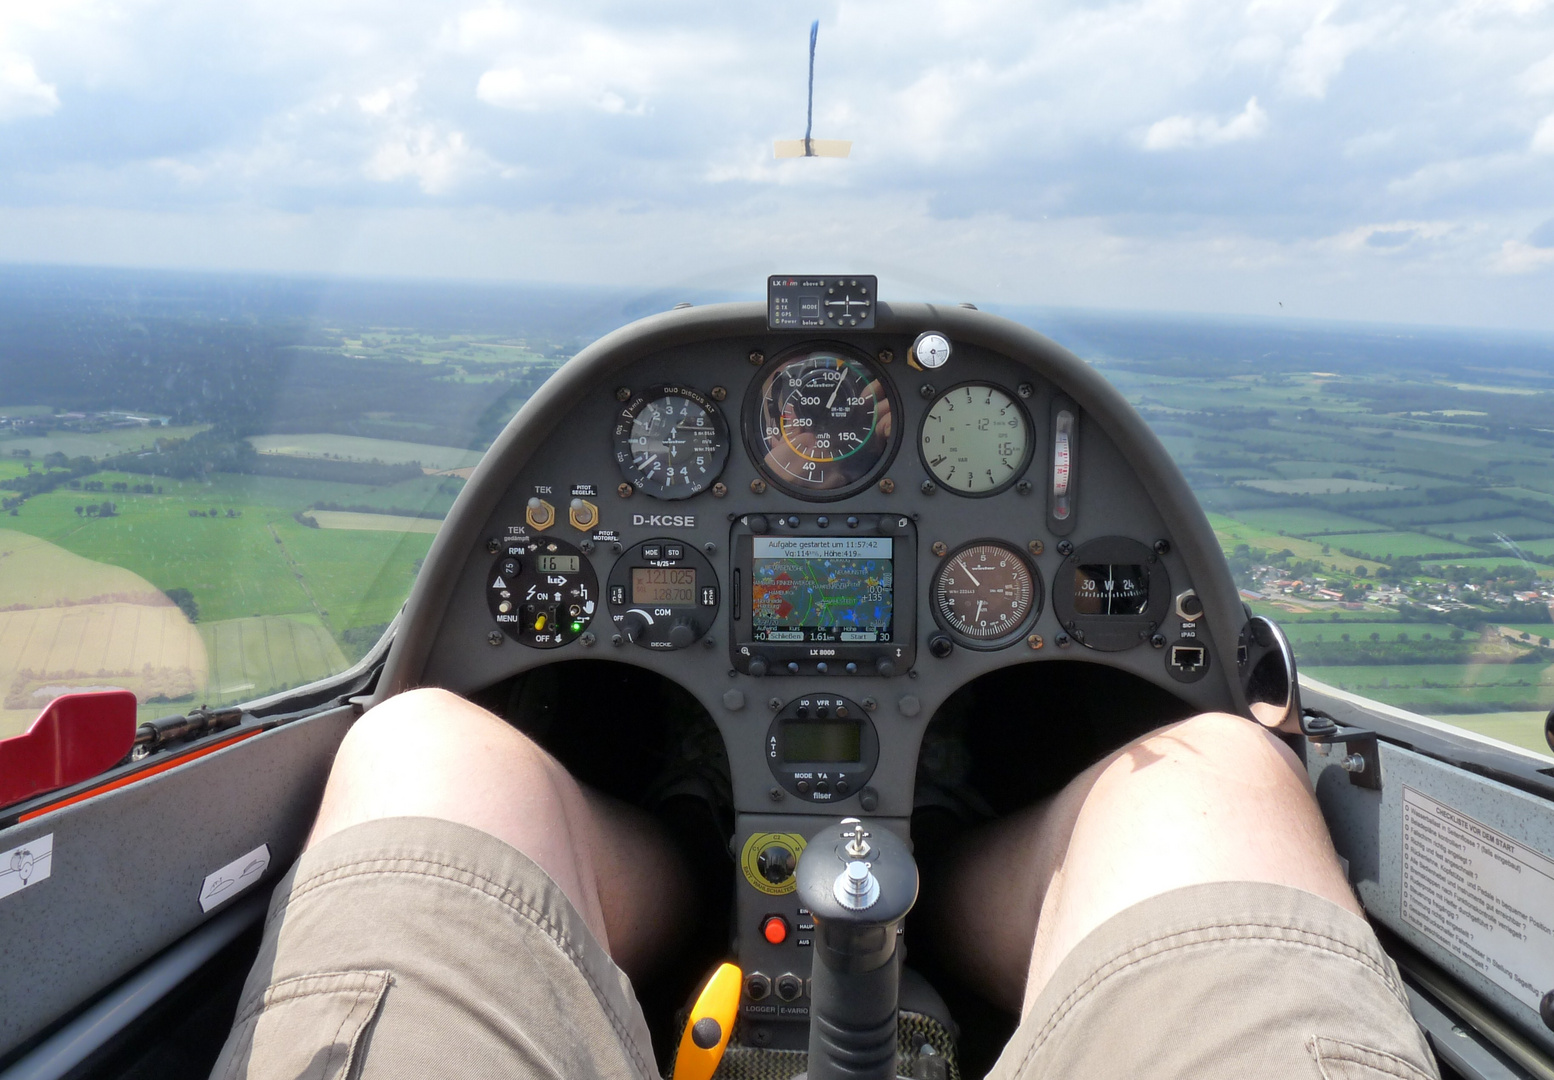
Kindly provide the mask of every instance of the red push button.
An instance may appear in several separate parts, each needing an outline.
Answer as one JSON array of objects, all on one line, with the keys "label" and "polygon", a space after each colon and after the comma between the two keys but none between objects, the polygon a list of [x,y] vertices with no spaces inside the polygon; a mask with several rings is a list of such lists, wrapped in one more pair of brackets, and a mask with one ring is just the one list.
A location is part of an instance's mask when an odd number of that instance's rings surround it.
[{"label": "red push button", "polygon": [[784,943],[788,935],[789,926],[783,916],[769,916],[764,922],[762,929],[764,938],[771,944],[778,945]]}]

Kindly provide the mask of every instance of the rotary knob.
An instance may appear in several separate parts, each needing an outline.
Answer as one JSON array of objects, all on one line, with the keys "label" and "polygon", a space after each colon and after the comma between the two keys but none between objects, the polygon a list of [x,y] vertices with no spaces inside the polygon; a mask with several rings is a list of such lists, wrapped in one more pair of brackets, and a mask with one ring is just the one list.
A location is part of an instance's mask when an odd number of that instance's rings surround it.
[{"label": "rotary knob", "polygon": [[621,623],[621,632],[625,639],[634,643],[638,643],[650,624],[648,618],[639,611],[631,611],[626,614]]},{"label": "rotary knob", "polygon": [[697,637],[695,627],[689,618],[681,617],[674,622],[668,633],[668,642],[673,649],[683,649],[694,643]]}]

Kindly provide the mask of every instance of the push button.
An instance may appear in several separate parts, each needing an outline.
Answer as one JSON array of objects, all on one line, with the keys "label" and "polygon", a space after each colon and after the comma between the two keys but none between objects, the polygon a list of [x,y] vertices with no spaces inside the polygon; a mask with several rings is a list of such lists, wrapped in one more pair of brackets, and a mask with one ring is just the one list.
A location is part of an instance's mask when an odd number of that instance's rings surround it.
[{"label": "push button", "polygon": [[781,945],[787,940],[789,929],[788,923],[782,916],[772,915],[765,919],[762,926],[762,934],[766,941],[773,945]]},{"label": "push button", "polygon": [[683,544],[669,544],[664,546],[664,553],[663,557],[668,560],[672,560],[676,561],[684,558],[685,550]]},{"label": "push button", "polygon": [[651,544],[642,546],[641,551],[642,557],[647,560],[658,560],[662,558],[662,550],[659,544]]}]

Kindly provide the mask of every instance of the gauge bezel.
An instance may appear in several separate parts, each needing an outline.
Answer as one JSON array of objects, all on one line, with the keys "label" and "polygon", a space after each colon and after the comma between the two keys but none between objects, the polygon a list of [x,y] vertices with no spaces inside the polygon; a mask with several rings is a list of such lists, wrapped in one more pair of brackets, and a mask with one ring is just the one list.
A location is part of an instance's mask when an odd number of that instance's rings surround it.
[{"label": "gauge bezel", "polygon": [[[1046,590],[1039,569],[1027,553],[1008,541],[997,537],[982,537],[962,543],[946,554],[935,568],[930,580],[928,600],[936,624],[960,646],[975,651],[994,651],[1006,648],[1026,637],[1045,608]],[[996,546],[1013,554],[1023,563],[1032,580],[1032,603],[1027,615],[1015,629],[997,638],[973,638],[956,629],[944,614],[939,603],[940,579],[946,568],[964,551],[977,546]]]},{"label": "gauge bezel", "polygon": [[[868,488],[890,467],[900,448],[905,418],[898,389],[882,364],[861,350],[840,342],[819,340],[802,343],[778,353],[759,369],[747,389],[742,414],[742,424],[745,447],[760,476],[781,491],[808,502],[832,502],[851,497]],[[862,364],[878,378],[893,418],[892,430],[883,453],[867,473],[839,488],[820,490],[798,486],[787,476],[767,467],[761,410],[763,389],[781,368],[799,358],[812,353],[831,353]]]},{"label": "gauge bezel", "polygon": [[[916,439],[916,447],[920,463],[928,477],[937,487],[958,497],[969,498],[988,498],[1007,491],[1028,473],[1034,457],[1038,435],[1032,416],[1015,391],[988,379],[970,379],[953,385],[936,394],[928,404],[919,423]],[[940,401],[955,391],[968,387],[993,389],[1007,396],[1015,406],[1026,425],[1027,439],[1021,462],[1011,476],[995,487],[985,491],[969,492],[950,486],[937,475],[923,450],[923,439],[929,414]]]},{"label": "gauge bezel", "polygon": [[[1162,559],[1145,543],[1128,537],[1108,536],[1088,540],[1078,546],[1055,570],[1052,588],[1054,612],[1059,622],[1076,641],[1093,651],[1122,652],[1146,643],[1165,621],[1173,594],[1170,576]],[[1135,615],[1087,615],[1076,612],[1074,604],[1074,571],[1080,564],[1131,564],[1147,566],[1149,575],[1148,602],[1144,613]]]},{"label": "gauge bezel", "polygon": [[[705,394],[693,388],[677,384],[658,384],[632,396],[629,401],[616,412],[612,433],[614,457],[621,475],[637,492],[662,501],[682,501],[708,490],[719,479],[727,464],[732,441],[728,423],[723,410]],[[671,396],[683,397],[700,407],[712,421],[717,447],[705,482],[681,492],[665,493],[654,489],[635,466],[630,446],[631,430],[635,420],[649,404]]]}]

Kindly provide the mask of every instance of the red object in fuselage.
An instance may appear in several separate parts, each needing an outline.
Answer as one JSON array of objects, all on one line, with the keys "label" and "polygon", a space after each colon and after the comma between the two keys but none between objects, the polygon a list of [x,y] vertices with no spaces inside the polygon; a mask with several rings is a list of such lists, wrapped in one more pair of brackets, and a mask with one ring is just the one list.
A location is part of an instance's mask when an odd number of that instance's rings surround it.
[{"label": "red object in fuselage", "polygon": [[116,690],[62,695],[50,702],[24,734],[0,741],[0,806],[9,805],[35,795],[85,781],[107,770],[124,758],[133,746],[136,729],[136,696],[129,691]]}]

